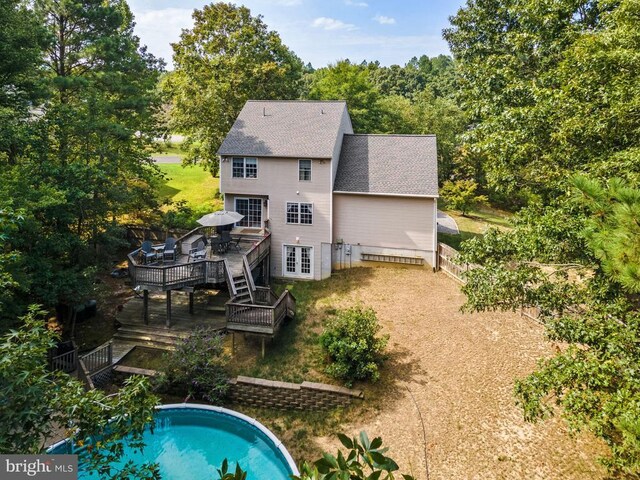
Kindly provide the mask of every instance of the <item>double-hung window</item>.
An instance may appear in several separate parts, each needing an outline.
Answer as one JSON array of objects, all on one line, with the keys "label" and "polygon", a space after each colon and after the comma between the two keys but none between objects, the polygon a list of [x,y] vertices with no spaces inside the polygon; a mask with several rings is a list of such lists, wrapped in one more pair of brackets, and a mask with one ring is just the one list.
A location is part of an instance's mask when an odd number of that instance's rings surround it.
[{"label": "double-hung window", "polygon": [[305,224],[309,225],[313,224],[313,204],[309,203],[287,202],[286,220],[288,224]]},{"label": "double-hung window", "polygon": [[245,215],[243,219],[239,221],[236,225],[241,226],[262,228],[262,199],[258,198],[235,198],[235,208],[236,212]]},{"label": "double-hung window", "polygon": [[311,160],[307,159],[302,159],[298,161],[299,171],[299,181],[311,181]]},{"label": "double-hung window", "polygon": [[233,157],[232,162],[232,178],[257,178],[257,158]]}]

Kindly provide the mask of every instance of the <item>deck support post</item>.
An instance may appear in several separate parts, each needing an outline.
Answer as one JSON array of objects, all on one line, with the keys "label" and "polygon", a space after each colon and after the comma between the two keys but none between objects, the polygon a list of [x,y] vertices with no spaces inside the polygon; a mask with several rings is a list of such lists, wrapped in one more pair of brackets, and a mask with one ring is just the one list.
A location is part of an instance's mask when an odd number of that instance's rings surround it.
[{"label": "deck support post", "polygon": [[189,292],[189,313],[192,314],[194,313],[194,292]]},{"label": "deck support post", "polygon": [[235,353],[235,332],[232,331],[232,348],[231,350],[233,356]]},{"label": "deck support post", "polygon": [[167,290],[166,295],[166,327],[169,328],[171,327],[171,290]]},{"label": "deck support post", "polygon": [[265,338],[263,335],[261,338],[261,353],[263,360],[265,356]]},{"label": "deck support post", "polygon": [[144,291],[143,289],[143,316],[144,324],[147,325],[149,324],[149,291],[145,289]]}]

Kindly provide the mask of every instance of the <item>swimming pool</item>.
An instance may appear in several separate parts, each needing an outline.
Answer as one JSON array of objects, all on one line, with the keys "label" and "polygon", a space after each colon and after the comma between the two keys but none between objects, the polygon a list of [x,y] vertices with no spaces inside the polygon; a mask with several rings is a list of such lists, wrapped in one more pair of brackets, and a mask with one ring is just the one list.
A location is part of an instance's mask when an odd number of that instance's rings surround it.
[{"label": "swimming pool", "polygon": [[[265,427],[256,420],[229,409],[193,404],[175,404],[159,407],[155,417],[156,425],[153,434],[148,430],[144,434],[145,448],[143,454],[125,448],[125,456],[121,461],[133,460],[140,463],[149,461],[159,463],[162,479],[181,480],[210,480],[218,477],[216,471],[226,457],[234,470],[237,462],[247,474],[248,480],[253,479],[288,480],[291,474],[298,474],[295,463],[281,442]],[[65,453],[68,445],[62,442],[50,448],[49,453]],[[90,479],[95,478],[80,469],[80,479]]]}]

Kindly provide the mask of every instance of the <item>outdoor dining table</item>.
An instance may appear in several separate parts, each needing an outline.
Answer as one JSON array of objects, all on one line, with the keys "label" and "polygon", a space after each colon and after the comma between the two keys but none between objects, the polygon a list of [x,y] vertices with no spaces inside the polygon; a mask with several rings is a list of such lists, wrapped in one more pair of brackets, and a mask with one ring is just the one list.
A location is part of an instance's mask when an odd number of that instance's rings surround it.
[{"label": "outdoor dining table", "polygon": [[226,253],[231,240],[227,239],[223,239],[222,237],[213,237],[210,239],[211,249],[211,253]]}]

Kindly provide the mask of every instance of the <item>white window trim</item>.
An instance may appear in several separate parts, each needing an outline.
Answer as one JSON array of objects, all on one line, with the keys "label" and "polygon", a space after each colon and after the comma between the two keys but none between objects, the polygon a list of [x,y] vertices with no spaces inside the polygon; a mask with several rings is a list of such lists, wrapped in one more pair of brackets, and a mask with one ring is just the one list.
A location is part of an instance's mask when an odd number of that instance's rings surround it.
[{"label": "white window trim", "polygon": [[[310,245],[296,244],[282,244],[282,273],[283,277],[291,278],[310,279],[314,278],[315,265],[314,252],[314,246]],[[288,273],[286,269],[286,247],[297,247],[310,248],[310,274],[301,274],[299,275]]]},{"label": "white window trim", "polygon": [[[246,197],[242,196],[244,197],[234,197],[234,211],[238,212],[237,211],[237,200],[260,200],[261,207],[260,212],[261,217],[260,220],[260,227],[253,227],[247,226],[242,228],[263,228],[264,226],[264,207],[263,200],[265,199],[258,197]],[[238,226],[238,221],[234,226]]]},{"label": "white window trim", "polygon": [[[314,204],[311,202],[304,202],[286,201],[285,204],[285,224],[289,225],[312,226],[314,225],[315,211]],[[300,223],[301,215],[300,204],[306,204],[311,205],[311,209],[312,221],[311,223]],[[287,219],[288,214],[287,210],[288,208],[288,204],[298,204],[298,222],[293,223],[288,221],[288,217]]]},{"label": "white window trim", "polygon": [[[313,178],[313,161],[310,159],[299,159],[298,162],[298,181],[301,182],[311,182]],[[301,180],[300,177],[300,162],[302,161],[309,161],[310,169],[310,179],[308,180]]]},{"label": "white window trim", "polygon": [[[259,175],[258,176],[259,170],[259,162],[257,157],[242,157],[236,156],[231,158],[231,178],[234,179],[253,180],[257,180]],[[246,159],[254,159],[256,163],[256,177],[246,177]],[[243,177],[235,177],[233,174],[234,167],[233,162],[234,164],[234,159],[243,158]]]}]

